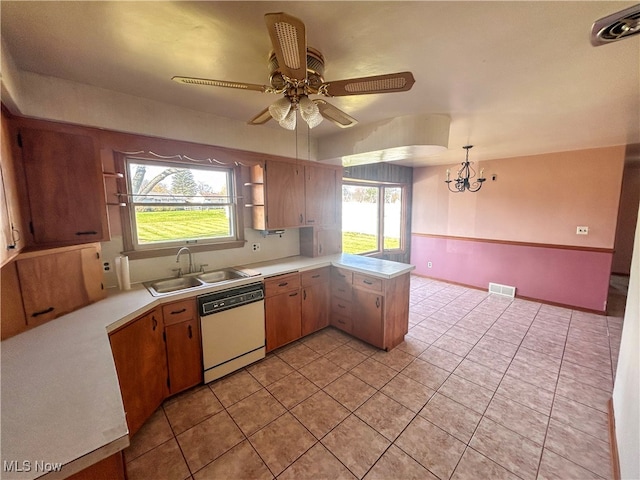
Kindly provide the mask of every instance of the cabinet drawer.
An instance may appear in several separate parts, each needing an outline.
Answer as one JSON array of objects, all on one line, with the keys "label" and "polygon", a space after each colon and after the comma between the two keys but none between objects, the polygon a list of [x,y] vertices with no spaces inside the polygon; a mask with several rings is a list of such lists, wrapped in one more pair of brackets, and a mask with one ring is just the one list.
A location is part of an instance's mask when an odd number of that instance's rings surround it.
[{"label": "cabinet drawer", "polygon": [[331,273],[332,281],[343,282],[348,284],[352,284],[353,278],[353,272],[348,270],[337,267],[332,267]]},{"label": "cabinet drawer", "polygon": [[351,301],[352,295],[352,286],[344,282],[333,282],[331,289],[332,295],[339,298],[349,301]]},{"label": "cabinet drawer", "polygon": [[193,300],[187,300],[170,303],[162,306],[162,312],[164,323],[164,325],[169,325],[196,318],[196,302]]},{"label": "cabinet drawer", "polygon": [[334,314],[343,315],[351,318],[352,312],[352,304],[351,302],[335,296],[333,296],[331,302],[332,311],[332,315]]},{"label": "cabinet drawer", "polygon": [[268,297],[282,293],[299,289],[300,285],[300,275],[297,271],[292,273],[269,278],[265,280],[265,297]]},{"label": "cabinet drawer", "polygon": [[330,267],[325,267],[303,272],[300,273],[301,281],[302,286],[308,286],[328,281],[329,279],[329,275]]},{"label": "cabinet drawer", "polygon": [[382,292],[382,280],[378,278],[373,277],[357,273],[353,273],[353,285],[357,287],[364,288],[368,289],[373,291]]},{"label": "cabinet drawer", "polygon": [[353,330],[353,326],[351,318],[343,315],[335,314],[337,313],[332,313],[331,320],[331,324],[336,327],[350,334]]}]

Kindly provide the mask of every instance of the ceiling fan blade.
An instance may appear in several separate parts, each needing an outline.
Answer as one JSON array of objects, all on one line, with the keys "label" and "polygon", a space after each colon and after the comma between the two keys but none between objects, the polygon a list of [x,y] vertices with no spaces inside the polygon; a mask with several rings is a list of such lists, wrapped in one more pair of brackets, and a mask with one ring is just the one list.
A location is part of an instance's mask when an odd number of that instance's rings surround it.
[{"label": "ceiling fan blade", "polygon": [[320,91],[328,96],[342,96],[381,93],[401,92],[410,90],[415,82],[412,72],[403,72],[350,79],[337,81],[327,82],[321,87]]},{"label": "ceiling fan blade", "polygon": [[348,128],[358,123],[358,121],[341,110],[322,99],[315,99],[314,102],[318,107],[321,115],[325,118],[341,128]]},{"label": "ceiling fan blade", "polygon": [[265,19],[280,71],[288,78],[303,81],[307,76],[307,58],[306,35],[305,24],[298,18],[280,12],[265,14]]},{"label": "ceiling fan blade", "polygon": [[255,116],[255,117],[248,121],[247,123],[251,125],[260,125],[264,124],[269,121],[272,117],[269,111],[269,108],[266,108]]},{"label": "ceiling fan blade", "polygon": [[179,83],[195,85],[200,85],[222,87],[257,91],[265,93],[273,88],[264,85],[244,83],[242,82],[234,82],[219,80],[199,78],[193,77],[175,76],[171,79]]}]

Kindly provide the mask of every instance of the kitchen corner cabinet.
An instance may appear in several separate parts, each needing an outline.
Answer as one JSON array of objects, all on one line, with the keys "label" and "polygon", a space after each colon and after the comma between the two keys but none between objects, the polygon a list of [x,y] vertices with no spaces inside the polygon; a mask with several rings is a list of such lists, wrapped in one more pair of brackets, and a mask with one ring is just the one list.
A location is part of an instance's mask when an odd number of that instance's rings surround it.
[{"label": "kitchen corner cabinet", "polygon": [[301,273],[302,296],[301,301],[301,335],[304,336],[321,329],[329,325],[330,295],[330,266],[307,271]]},{"label": "kitchen corner cabinet", "polygon": [[199,323],[197,313],[196,299],[189,299],[168,304],[162,306],[162,313],[166,346],[169,386],[169,394],[175,394],[198,384],[203,381],[203,371]]},{"label": "kitchen corner cabinet", "polygon": [[342,180],[338,176],[337,170],[327,168],[305,165],[305,224],[313,226],[332,226],[338,224],[338,205],[339,197],[338,182]]},{"label": "kitchen corner cabinet", "polygon": [[32,252],[20,255],[15,262],[18,274],[25,317],[28,328],[34,327],[106,297],[106,291],[103,284],[103,275],[100,244],[62,248],[51,252],[43,251]]},{"label": "kitchen corner cabinet", "polygon": [[408,311],[410,284],[410,277],[408,273],[389,279],[383,279],[351,271],[347,269],[332,267],[331,276],[331,324],[378,348],[389,350],[401,343],[408,331]]},{"label": "kitchen corner cabinet", "polygon": [[315,257],[340,253],[342,252],[342,230],[338,227],[333,228],[317,227],[305,227],[300,229],[299,235],[300,249],[300,254],[309,257]]},{"label": "kitchen corner cabinet", "polygon": [[25,225],[29,226],[29,244],[36,246],[71,245],[108,240],[107,214],[101,165],[98,152],[92,138],[88,136],[54,131],[25,128],[19,128],[18,143],[22,152],[21,161],[27,193],[28,208],[23,212]]},{"label": "kitchen corner cabinet", "polygon": [[300,274],[296,272],[266,279],[264,283],[265,287],[265,319],[266,341],[266,351],[268,352],[300,338],[301,334]]},{"label": "kitchen corner cabinet", "polygon": [[161,310],[156,308],[110,334],[110,342],[117,372],[130,436],[134,435],[164,400],[168,392],[166,351],[163,335],[163,326]]}]

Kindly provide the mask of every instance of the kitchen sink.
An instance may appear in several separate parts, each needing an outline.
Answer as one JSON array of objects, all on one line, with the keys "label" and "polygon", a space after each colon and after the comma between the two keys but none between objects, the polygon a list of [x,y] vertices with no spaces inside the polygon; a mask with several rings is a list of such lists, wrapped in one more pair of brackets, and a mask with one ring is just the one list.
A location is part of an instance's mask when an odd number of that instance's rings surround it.
[{"label": "kitchen sink", "polygon": [[248,277],[247,275],[239,271],[229,268],[212,271],[199,274],[196,278],[200,280],[205,283],[212,284],[235,279]]},{"label": "kitchen sink", "polygon": [[203,285],[203,282],[196,277],[190,276],[188,277],[182,277],[166,279],[145,283],[145,285],[153,295],[164,294],[196,287]]}]

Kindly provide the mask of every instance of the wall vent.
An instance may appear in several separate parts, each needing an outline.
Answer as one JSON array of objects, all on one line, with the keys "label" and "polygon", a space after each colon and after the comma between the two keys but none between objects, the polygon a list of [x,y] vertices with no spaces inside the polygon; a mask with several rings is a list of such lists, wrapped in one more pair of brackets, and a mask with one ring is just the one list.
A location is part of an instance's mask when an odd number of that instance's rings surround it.
[{"label": "wall vent", "polygon": [[515,286],[511,286],[498,284],[494,283],[489,283],[489,293],[505,296],[512,298],[515,298],[516,288]]}]

